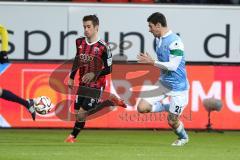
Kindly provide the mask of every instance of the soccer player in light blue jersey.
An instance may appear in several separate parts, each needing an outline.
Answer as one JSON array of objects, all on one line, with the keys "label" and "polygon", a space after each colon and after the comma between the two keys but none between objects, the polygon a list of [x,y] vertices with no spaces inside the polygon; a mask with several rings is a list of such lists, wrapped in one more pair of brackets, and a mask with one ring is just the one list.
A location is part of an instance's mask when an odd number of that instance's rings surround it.
[{"label": "soccer player in light blue jersey", "polygon": [[[158,86],[159,90],[149,97],[142,97],[137,107],[138,111],[141,113],[153,112],[157,112],[168,111],[168,123],[174,131],[179,138],[171,144],[174,146],[182,146],[187,143],[188,143],[189,139],[188,135],[185,130],[183,124],[180,120],[179,117],[188,103],[189,85],[186,72],[185,63],[184,47],[182,42],[179,36],[174,33],[168,28],[166,18],[162,13],[157,12],[149,16],[147,20],[149,25],[149,31],[154,35],[156,43],[156,48],[157,60],[155,60],[147,53],[140,53],[137,57],[139,63],[143,63],[150,64],[159,68],[160,70],[160,76]],[[169,96],[169,103],[164,105],[163,100]]]}]

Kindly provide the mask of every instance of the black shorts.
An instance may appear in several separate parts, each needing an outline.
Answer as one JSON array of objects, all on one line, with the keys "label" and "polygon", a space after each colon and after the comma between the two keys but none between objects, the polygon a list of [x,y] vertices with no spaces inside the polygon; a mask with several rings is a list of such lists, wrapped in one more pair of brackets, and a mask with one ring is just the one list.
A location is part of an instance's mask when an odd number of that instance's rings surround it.
[{"label": "black shorts", "polygon": [[97,104],[103,90],[103,89],[90,88],[88,87],[80,86],[78,89],[78,90],[75,103],[74,105],[74,109],[76,110],[80,110],[78,109],[82,108],[87,111],[88,111],[94,108],[96,104]]}]

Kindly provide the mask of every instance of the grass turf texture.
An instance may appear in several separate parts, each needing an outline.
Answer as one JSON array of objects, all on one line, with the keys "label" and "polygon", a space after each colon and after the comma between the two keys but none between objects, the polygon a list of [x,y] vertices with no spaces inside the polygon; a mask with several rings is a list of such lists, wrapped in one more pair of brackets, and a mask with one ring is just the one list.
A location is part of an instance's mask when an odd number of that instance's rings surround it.
[{"label": "grass turf texture", "polygon": [[0,129],[0,160],[76,160],[74,159],[83,160],[151,160],[214,160],[239,160],[240,158],[239,148],[240,144],[240,132],[227,132],[221,133],[193,132],[189,132],[190,138],[191,138],[189,143],[183,147],[173,147],[169,145],[177,138],[171,131],[133,130],[84,130],[78,138],[80,142],[73,144],[68,144],[63,142],[66,137],[70,132],[70,130],[40,129]]}]

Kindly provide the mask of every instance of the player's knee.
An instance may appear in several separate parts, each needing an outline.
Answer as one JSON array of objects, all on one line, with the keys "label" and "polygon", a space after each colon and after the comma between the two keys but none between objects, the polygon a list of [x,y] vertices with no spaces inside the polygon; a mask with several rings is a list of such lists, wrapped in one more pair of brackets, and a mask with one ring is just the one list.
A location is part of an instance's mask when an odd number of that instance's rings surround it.
[{"label": "player's knee", "polygon": [[151,105],[149,103],[142,99],[139,103],[137,107],[138,112],[141,113],[147,113],[151,111]]},{"label": "player's knee", "polygon": [[3,92],[2,88],[0,88],[0,98],[2,96],[2,92]]},{"label": "player's knee", "polygon": [[171,126],[173,128],[177,128],[179,124],[179,122],[178,115],[172,114],[174,113],[169,113],[168,116],[168,122],[169,126]]},{"label": "player's knee", "polygon": [[76,115],[76,121],[82,122],[86,121],[86,119],[87,115],[85,111],[80,111],[82,110],[78,111],[78,113]]},{"label": "player's knee", "polygon": [[86,121],[86,117],[84,115],[78,114],[76,116],[76,121],[82,122]]},{"label": "player's knee", "polygon": [[140,113],[144,113],[148,112],[146,107],[144,106],[137,106],[137,111]]}]

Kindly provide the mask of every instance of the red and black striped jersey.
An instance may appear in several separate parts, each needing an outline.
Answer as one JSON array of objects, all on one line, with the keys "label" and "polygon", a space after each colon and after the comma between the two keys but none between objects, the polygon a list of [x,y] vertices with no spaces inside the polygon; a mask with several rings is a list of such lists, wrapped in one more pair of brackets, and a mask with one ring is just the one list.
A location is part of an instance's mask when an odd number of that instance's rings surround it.
[{"label": "red and black striped jersey", "polygon": [[[76,40],[76,55],[73,64],[70,76],[73,80],[78,69],[79,71],[79,85],[84,86],[95,88],[98,88],[105,87],[106,80],[105,75],[110,74],[112,70],[112,56],[111,51],[107,43],[102,40],[99,39],[99,40],[93,43],[89,43],[85,37],[81,37]],[[89,72],[94,72],[96,76],[95,77],[94,81],[90,82],[89,84],[85,84],[81,82],[81,77],[87,73],[91,73]]]}]

